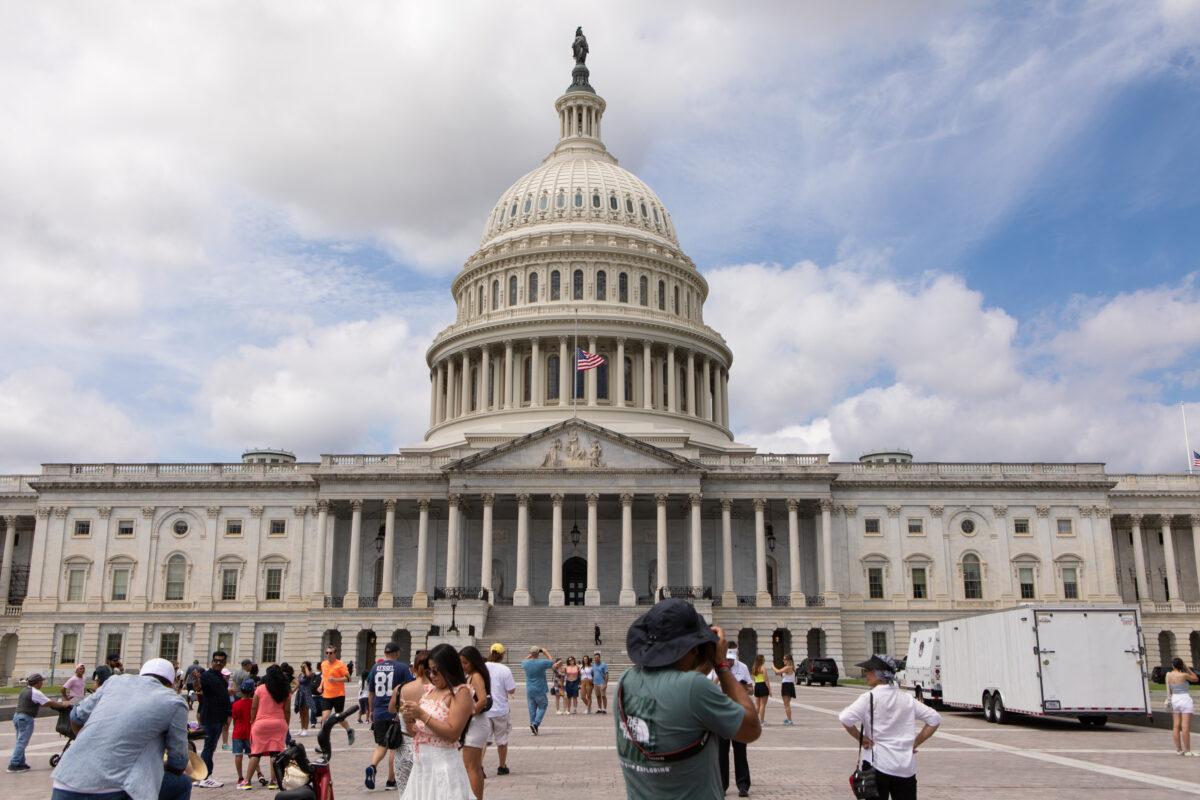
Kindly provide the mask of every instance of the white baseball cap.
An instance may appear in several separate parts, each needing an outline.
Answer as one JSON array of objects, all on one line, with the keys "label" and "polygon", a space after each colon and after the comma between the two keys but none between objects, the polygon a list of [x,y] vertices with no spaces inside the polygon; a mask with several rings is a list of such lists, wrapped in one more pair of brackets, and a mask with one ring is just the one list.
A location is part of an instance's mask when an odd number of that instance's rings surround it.
[{"label": "white baseball cap", "polygon": [[139,673],[141,675],[153,675],[160,678],[169,684],[173,683],[175,677],[176,671],[172,663],[166,659],[160,658],[153,658],[142,664]]}]

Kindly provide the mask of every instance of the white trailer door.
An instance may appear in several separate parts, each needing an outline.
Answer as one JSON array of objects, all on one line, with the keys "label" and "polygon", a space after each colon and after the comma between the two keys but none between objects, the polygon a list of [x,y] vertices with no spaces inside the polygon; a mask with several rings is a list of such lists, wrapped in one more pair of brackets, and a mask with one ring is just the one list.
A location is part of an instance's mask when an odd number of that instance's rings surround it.
[{"label": "white trailer door", "polygon": [[1132,611],[1038,610],[1037,628],[1044,709],[1049,712],[1146,711],[1147,707],[1136,616]]}]

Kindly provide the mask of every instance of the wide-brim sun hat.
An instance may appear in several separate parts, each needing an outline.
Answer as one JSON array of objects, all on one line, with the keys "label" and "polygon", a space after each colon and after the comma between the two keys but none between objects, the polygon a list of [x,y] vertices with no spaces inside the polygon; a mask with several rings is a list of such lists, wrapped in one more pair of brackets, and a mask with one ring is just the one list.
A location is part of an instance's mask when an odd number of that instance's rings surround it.
[{"label": "wide-brim sun hat", "polygon": [[894,673],[897,668],[894,660],[889,664],[890,656],[885,657],[875,654],[865,661],[855,665],[856,667],[872,671]]},{"label": "wide-brim sun hat", "polygon": [[699,645],[718,642],[717,636],[691,604],[678,598],[670,598],[659,602],[640,617],[631,625],[627,634],[627,652],[634,665],[645,668],[657,668],[667,666],[677,661],[690,650]]}]

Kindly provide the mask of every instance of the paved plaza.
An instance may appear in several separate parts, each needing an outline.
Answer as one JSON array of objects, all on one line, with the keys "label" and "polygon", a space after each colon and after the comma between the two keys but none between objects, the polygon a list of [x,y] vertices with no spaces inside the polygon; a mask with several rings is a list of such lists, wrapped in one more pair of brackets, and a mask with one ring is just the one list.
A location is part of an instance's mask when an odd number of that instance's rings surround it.
[{"label": "paved plaza", "polygon": [[[1102,730],[1084,729],[1072,721],[1027,721],[1001,726],[986,724],[979,715],[947,713],[939,734],[922,748],[920,759],[921,796],[925,798],[989,797],[995,800],[1041,798],[1136,798],[1147,800],[1200,794],[1200,759],[1178,758],[1171,750],[1169,731],[1116,724]],[[512,775],[495,777],[495,754],[488,752],[486,797],[499,800],[587,795],[591,798],[616,798],[625,796],[614,749],[613,716],[548,716],[538,738],[528,733],[522,687],[515,701],[514,732],[509,758]],[[836,723],[835,713],[861,691],[858,687],[800,688],[795,707],[795,727],[783,727],[782,706],[773,699],[763,737],[748,749],[753,779],[752,798],[832,798],[850,796],[845,782],[854,758],[853,744]],[[49,756],[61,747],[50,717],[42,717],[28,755],[33,772],[21,775],[0,774],[6,800],[29,800],[50,796]],[[346,749],[344,732],[335,731],[334,777],[338,798],[363,797],[362,775],[371,744],[369,730],[362,726],[355,747]],[[218,752],[217,777],[227,782],[223,790],[195,790],[193,796],[202,800],[232,800],[235,796],[272,797],[270,791],[236,792],[231,753]],[[6,759],[15,739],[10,723],[5,723],[0,738],[0,754]]]}]

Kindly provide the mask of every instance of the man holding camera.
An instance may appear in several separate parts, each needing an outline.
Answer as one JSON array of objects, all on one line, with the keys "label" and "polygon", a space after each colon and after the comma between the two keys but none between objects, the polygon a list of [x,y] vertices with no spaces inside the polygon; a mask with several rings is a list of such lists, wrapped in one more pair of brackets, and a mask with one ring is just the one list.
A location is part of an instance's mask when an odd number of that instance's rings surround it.
[{"label": "man holding camera", "polygon": [[[747,744],[761,736],[760,721],[746,691],[736,680],[724,655],[728,647],[722,629],[708,626],[691,604],[679,599],[662,600],[631,625],[627,637],[627,652],[636,666],[623,674],[616,692],[617,750],[630,800],[655,800],[687,796],[691,800],[717,800],[724,796],[718,759],[720,737]],[[707,678],[709,671],[716,671],[716,685]]]}]

